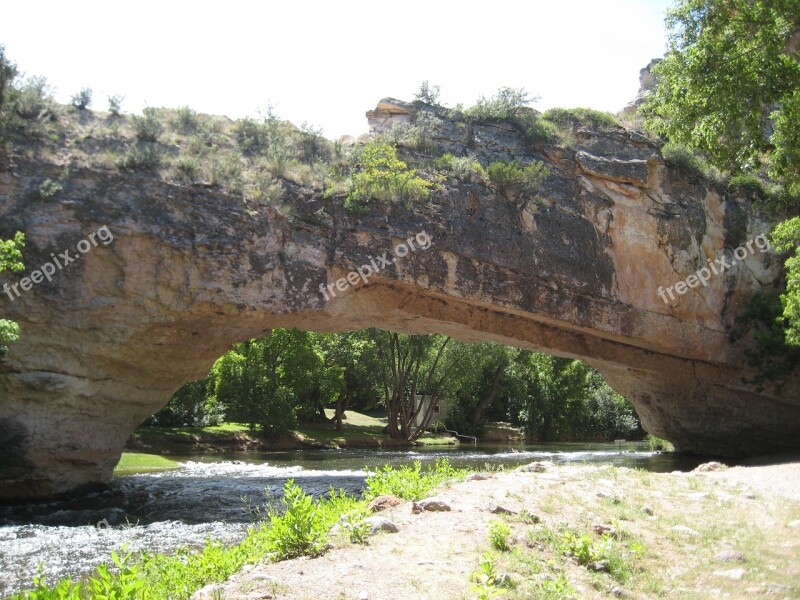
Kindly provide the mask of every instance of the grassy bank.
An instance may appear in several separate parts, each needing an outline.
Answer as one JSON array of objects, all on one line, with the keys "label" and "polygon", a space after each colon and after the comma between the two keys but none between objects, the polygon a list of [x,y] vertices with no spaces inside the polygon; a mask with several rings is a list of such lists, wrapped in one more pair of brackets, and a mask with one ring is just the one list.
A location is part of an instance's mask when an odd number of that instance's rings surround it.
[{"label": "grassy bank", "polygon": [[150,454],[136,453],[123,453],[119,462],[114,471],[114,475],[126,475],[136,473],[156,472],[177,469],[180,465],[176,462],[160,456]]},{"label": "grassy bank", "polygon": [[[180,550],[171,555],[151,554],[113,554],[108,564],[100,565],[94,574],[81,581],[66,579],[50,586],[41,579],[34,579],[32,590],[12,596],[11,600],[78,600],[103,598],[119,600],[131,599],[154,600],[189,598],[205,584],[223,581],[247,565],[263,561],[272,562],[306,556],[318,556],[333,548],[366,543],[368,527],[364,522],[368,500],[380,494],[391,494],[403,499],[416,500],[448,481],[462,480],[467,472],[451,468],[447,461],[440,461],[430,470],[422,471],[418,462],[412,467],[395,468],[385,467],[367,479],[364,499],[357,499],[333,490],[326,499],[314,500],[291,481],[287,482],[279,505],[265,505],[262,509],[263,519],[251,527],[242,543],[226,546],[210,540],[200,551]],[[345,526],[335,529],[337,523]]]},{"label": "grassy bank", "polygon": [[[259,436],[244,424],[226,423],[217,426],[168,428],[162,427],[141,427],[134,432],[127,446],[129,450],[159,454],[180,454],[194,451],[211,452],[240,451],[260,451],[314,448],[367,448],[408,446],[407,442],[390,438],[384,431],[386,424],[386,418],[377,418],[354,411],[347,411],[343,430],[337,431],[333,423],[307,423],[277,439],[270,439]],[[448,435],[426,434],[415,442],[421,445],[450,445],[458,443],[456,439]],[[334,414],[329,408],[326,412],[329,418]]]}]

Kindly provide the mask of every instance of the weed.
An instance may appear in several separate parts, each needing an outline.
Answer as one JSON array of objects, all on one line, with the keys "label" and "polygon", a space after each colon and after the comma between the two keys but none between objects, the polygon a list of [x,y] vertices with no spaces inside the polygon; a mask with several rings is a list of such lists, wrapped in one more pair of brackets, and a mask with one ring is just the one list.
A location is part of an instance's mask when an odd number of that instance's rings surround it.
[{"label": "weed", "polygon": [[453,468],[447,459],[439,459],[433,468],[424,473],[421,469],[421,464],[418,460],[411,466],[397,468],[386,466],[367,477],[364,497],[368,500],[386,494],[409,500],[419,500],[423,498],[434,488],[448,481],[463,480],[467,473],[465,470]]},{"label": "weed", "polygon": [[318,506],[310,495],[305,494],[299,486],[295,485],[293,480],[288,480],[285,485],[282,503],[286,509],[282,516],[273,511],[270,515],[267,542],[268,547],[276,559],[280,560],[302,556],[315,556],[321,554],[325,547],[327,535],[327,529]]},{"label": "weed", "polygon": [[503,552],[510,550],[509,537],[511,533],[510,527],[505,523],[499,520],[495,520],[490,523],[489,530],[489,537],[492,547]]},{"label": "weed", "polygon": [[494,560],[491,553],[486,552],[481,556],[480,561],[479,568],[471,574],[471,578],[476,584],[472,589],[477,593],[479,600],[486,600],[498,597],[506,593],[496,586],[497,576]]}]

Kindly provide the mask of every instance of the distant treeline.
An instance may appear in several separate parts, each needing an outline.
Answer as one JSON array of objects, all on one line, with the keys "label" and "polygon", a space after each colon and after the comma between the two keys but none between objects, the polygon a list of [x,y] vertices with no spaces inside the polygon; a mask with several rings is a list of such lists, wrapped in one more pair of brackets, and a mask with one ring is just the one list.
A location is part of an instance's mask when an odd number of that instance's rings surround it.
[{"label": "distant treeline", "polygon": [[[341,428],[345,409],[384,413],[388,416],[388,433],[395,438],[413,440],[427,429],[443,426],[467,434],[480,435],[490,421],[504,421],[523,428],[531,440],[544,441],[634,439],[645,435],[631,405],[608,386],[600,374],[581,362],[489,343],[466,344],[441,335],[408,336],[372,329],[342,334],[322,334],[277,328],[269,337],[242,342],[219,359],[204,379],[188,383],[175,394],[167,406],[148,421],[152,426],[210,425],[224,421],[247,423],[264,435],[274,437],[292,429],[302,422],[333,421]],[[435,407],[446,403],[447,411],[437,412]]]}]

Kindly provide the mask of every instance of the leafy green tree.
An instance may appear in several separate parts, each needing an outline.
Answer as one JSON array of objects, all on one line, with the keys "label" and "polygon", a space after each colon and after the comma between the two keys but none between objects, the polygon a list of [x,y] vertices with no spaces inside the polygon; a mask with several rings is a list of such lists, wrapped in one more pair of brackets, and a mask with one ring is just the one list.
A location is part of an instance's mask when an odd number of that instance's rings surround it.
[{"label": "leafy green tree", "polygon": [[649,125],[672,140],[702,150],[720,167],[736,172],[758,170],[764,153],[769,157],[771,174],[796,190],[800,182],[800,51],[800,0],[678,0],[676,6],[668,12],[667,23],[670,29],[669,50],[665,58],[652,69],[659,83],[642,106]]},{"label": "leafy green tree", "polygon": [[226,409],[226,418],[247,423],[254,429],[258,429],[266,436],[275,437],[292,429],[303,416],[313,413],[316,408],[314,395],[318,382],[314,375],[322,366],[321,358],[311,343],[310,334],[296,330],[276,329],[268,337],[246,341],[238,344],[215,363],[210,375],[214,382],[214,396]]},{"label": "leafy green tree", "polygon": [[394,438],[412,441],[420,437],[432,422],[435,406],[442,398],[445,390],[444,383],[448,375],[449,369],[443,356],[451,338],[438,335],[405,335],[377,330],[371,330],[381,362],[380,375],[384,392],[384,400],[387,410],[389,435]]},{"label": "leafy green tree", "polygon": [[[7,271],[17,272],[24,269],[21,250],[25,247],[25,235],[21,232],[17,232],[12,240],[0,240],[0,273]],[[18,340],[20,333],[19,325],[15,322],[7,319],[0,319],[0,357],[8,352],[8,344]]]},{"label": "leafy green tree", "polygon": [[6,57],[4,45],[0,45],[0,111],[2,111],[6,103],[8,92],[13,81],[17,74],[17,69],[15,64]]},{"label": "leafy green tree", "polygon": [[785,262],[787,274],[787,283],[786,292],[781,298],[783,312],[782,316],[786,325],[786,339],[789,344],[800,347],[800,217],[796,217],[777,226],[773,233],[773,241],[778,251],[794,252]]}]

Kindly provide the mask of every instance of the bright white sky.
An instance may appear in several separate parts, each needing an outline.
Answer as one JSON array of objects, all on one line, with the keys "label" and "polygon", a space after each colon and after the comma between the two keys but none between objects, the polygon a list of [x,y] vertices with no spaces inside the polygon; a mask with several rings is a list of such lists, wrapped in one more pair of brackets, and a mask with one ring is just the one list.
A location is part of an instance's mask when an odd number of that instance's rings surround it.
[{"label": "bright white sky", "polygon": [[94,89],[94,109],[107,110],[106,95],[123,94],[125,112],[138,112],[143,106],[192,106],[196,111],[238,117],[256,114],[272,102],[281,118],[322,127],[328,137],[366,132],[365,112],[386,95],[410,101],[424,79],[441,86],[443,103],[472,105],[480,94],[490,95],[501,86],[522,87],[542,97],[536,108],[584,106],[616,112],[637,94],[639,69],[665,51],[664,13],[671,0],[495,0],[483,1],[405,0],[401,2],[343,0],[333,1],[297,0],[279,2],[230,0],[220,3],[145,0],[108,2],[26,0],[4,3],[0,20],[0,43],[25,74],[46,76],[62,103],[83,86]]}]

